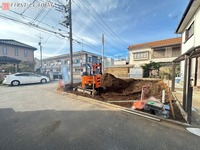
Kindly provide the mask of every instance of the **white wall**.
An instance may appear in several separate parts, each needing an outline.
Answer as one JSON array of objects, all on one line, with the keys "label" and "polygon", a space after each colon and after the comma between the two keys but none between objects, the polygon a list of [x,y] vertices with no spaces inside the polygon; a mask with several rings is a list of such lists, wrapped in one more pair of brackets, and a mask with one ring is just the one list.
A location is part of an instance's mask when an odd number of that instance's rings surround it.
[{"label": "white wall", "polygon": [[114,65],[126,65],[126,60],[120,61],[116,60],[115,62],[114,60]]},{"label": "white wall", "polygon": [[[189,50],[189,49],[193,47],[195,42],[194,41],[194,35],[192,36],[186,41],[185,37],[186,33],[186,29],[188,29],[194,21],[194,18],[192,18],[192,19],[188,24],[185,29],[185,30],[182,35],[182,54]],[[195,27],[195,22],[194,25]]]},{"label": "white wall", "polygon": [[195,46],[199,46],[200,44],[200,7],[199,7],[197,12],[196,13],[195,17],[194,15],[195,19],[195,24],[194,28],[195,32]]},{"label": "white wall", "polygon": [[[182,37],[182,54],[188,51],[190,48],[195,47],[200,45],[200,7],[196,12],[195,14],[186,27],[187,30],[194,21],[194,35],[188,39],[186,42],[185,39],[185,31],[183,32]],[[192,77],[194,77],[195,71],[195,59],[192,59],[192,67],[191,74],[192,72]],[[184,66],[185,62],[183,60],[181,63],[181,76],[183,80],[184,74]]]}]

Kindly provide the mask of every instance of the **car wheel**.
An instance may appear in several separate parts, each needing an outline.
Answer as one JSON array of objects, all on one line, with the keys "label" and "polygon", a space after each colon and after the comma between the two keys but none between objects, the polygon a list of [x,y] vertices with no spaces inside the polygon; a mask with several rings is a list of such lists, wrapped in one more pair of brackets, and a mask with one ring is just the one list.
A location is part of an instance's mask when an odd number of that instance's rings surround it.
[{"label": "car wheel", "polygon": [[16,80],[12,81],[11,84],[12,86],[16,86],[20,84],[20,82]]},{"label": "car wheel", "polygon": [[45,79],[41,79],[41,83],[47,83],[47,80]]}]

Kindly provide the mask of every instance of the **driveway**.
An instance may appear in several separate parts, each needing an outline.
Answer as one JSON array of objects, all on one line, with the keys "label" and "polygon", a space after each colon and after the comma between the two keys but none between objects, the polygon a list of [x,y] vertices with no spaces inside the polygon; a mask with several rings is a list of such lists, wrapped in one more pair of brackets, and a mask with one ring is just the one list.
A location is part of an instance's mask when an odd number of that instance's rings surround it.
[{"label": "driveway", "polygon": [[10,149],[29,150],[34,149],[38,150],[41,149],[76,150],[101,149],[99,150],[112,149],[121,150],[146,149],[150,150],[161,149],[166,149],[175,150],[180,149],[185,150],[192,149],[197,150],[200,146],[200,138],[197,136],[187,132],[185,128],[171,124],[167,124],[162,122],[157,122],[119,111],[114,108],[109,107],[93,102],[92,103],[70,98],[66,95],[62,95],[55,92],[55,90],[57,83],[51,83],[47,84],[43,84],[29,85],[16,87],[0,86],[0,149],[5,150]]}]

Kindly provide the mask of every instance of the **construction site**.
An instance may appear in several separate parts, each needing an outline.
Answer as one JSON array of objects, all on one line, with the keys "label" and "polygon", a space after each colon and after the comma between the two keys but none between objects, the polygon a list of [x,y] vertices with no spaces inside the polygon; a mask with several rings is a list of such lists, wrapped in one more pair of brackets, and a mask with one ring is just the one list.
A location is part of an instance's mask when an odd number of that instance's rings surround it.
[{"label": "construction site", "polygon": [[[172,119],[178,121],[185,122],[177,105],[177,102],[173,96],[171,91],[169,87],[163,81],[159,79],[145,78],[137,79],[131,78],[125,79],[117,78],[113,75],[108,73],[104,73],[106,74],[101,75],[100,86],[104,88],[95,88],[95,94],[93,93],[95,85],[95,83],[91,81],[91,88],[85,86],[84,83],[86,83],[85,78],[83,84],[83,75],[82,78],[82,82],[74,84],[73,90],[66,90],[68,92],[81,96],[92,98],[97,100],[124,107],[127,109],[154,115],[167,119]],[[94,79],[91,75],[91,80],[94,81],[95,77]]]}]

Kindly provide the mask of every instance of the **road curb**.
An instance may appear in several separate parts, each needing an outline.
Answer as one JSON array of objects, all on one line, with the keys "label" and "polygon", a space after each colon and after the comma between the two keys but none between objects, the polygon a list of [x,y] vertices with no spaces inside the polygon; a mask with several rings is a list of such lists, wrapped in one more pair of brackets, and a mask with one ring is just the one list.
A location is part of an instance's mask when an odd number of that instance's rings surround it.
[{"label": "road curb", "polygon": [[128,108],[124,108],[124,107],[112,104],[105,102],[90,98],[78,95],[72,93],[57,91],[56,89],[56,93],[63,95],[66,95],[70,97],[71,98],[75,98],[79,100],[88,102],[90,103],[94,103],[102,105],[109,107],[111,107],[124,112],[135,115],[145,118],[153,120],[159,122],[165,122],[184,127],[196,127],[196,126],[185,123],[184,123],[177,121],[169,119],[162,118],[154,115],[149,114],[135,110],[132,110]]}]

